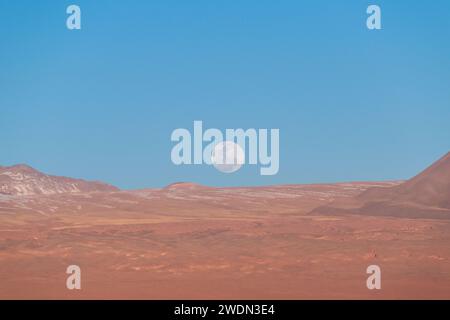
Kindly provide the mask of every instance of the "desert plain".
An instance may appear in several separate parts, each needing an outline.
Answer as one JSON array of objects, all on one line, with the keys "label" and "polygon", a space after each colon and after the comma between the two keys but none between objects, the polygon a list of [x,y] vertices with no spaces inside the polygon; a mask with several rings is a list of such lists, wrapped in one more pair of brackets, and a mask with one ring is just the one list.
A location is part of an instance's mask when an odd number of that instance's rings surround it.
[{"label": "desert plain", "polygon": [[[161,189],[121,190],[108,185],[46,175],[26,165],[0,167],[0,299],[300,299],[450,299],[450,171],[450,158],[448,154],[425,171],[407,181],[357,182],[329,184],[226,188],[213,188],[190,183],[176,183]],[[66,267],[77,264],[81,269],[82,290],[67,290],[66,285]],[[382,272],[382,290],[368,290],[366,268],[371,265],[379,265]]]}]

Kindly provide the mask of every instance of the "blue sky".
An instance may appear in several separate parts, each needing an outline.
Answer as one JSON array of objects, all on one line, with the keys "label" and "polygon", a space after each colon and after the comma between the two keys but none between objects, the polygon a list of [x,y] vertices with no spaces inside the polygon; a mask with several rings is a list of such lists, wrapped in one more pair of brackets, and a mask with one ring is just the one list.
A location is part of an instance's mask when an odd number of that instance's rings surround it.
[{"label": "blue sky", "polygon": [[[410,177],[450,150],[450,1],[444,1],[274,1],[180,1],[12,1],[0,0],[0,165],[26,163],[48,173],[105,181],[123,188],[159,187],[176,181],[192,181],[209,185],[260,185],[284,183],[314,183],[344,181],[401,179]],[[280,172],[274,176],[260,176],[258,167],[248,166],[231,175],[223,174],[208,166],[174,166],[170,160],[171,132],[177,128],[192,128],[193,120],[202,120],[206,128],[280,128]],[[368,4],[379,4],[382,10],[382,31],[370,31],[365,27]],[[66,6],[78,4],[82,11],[82,31],[69,31],[66,27]]]}]

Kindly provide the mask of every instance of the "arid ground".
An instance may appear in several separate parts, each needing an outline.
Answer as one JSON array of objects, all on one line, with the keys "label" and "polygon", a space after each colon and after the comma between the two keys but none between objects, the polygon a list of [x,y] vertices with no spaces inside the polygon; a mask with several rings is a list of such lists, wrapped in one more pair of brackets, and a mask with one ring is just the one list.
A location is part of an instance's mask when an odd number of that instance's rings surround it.
[{"label": "arid ground", "polygon": [[[123,191],[98,184],[92,189],[75,183],[69,179],[44,175],[26,166],[0,167],[0,183],[3,187],[0,197],[0,299],[7,299],[320,299],[450,299],[450,209],[445,206],[449,198],[448,179],[450,158],[448,154],[441,161],[409,181],[373,182],[240,188],[210,188],[188,183],[175,184],[162,189]],[[382,269],[382,289],[370,291],[366,286],[366,268],[374,263]],[[66,267],[73,264],[81,267],[82,289],[70,291],[66,287]],[[416,202],[403,194],[430,190],[430,182],[433,196],[440,192],[439,206],[425,204],[421,196]],[[74,190],[63,189],[68,183]],[[412,180],[414,185],[413,191],[409,190]]]}]

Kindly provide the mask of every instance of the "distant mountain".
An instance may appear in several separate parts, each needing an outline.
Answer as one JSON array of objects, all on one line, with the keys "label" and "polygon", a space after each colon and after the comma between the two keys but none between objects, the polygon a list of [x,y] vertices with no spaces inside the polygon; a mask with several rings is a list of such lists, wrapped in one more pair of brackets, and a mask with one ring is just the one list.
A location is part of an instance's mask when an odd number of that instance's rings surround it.
[{"label": "distant mountain", "polygon": [[414,203],[420,205],[436,207],[441,208],[450,209],[450,152],[444,156],[418,175],[400,185],[390,188],[385,188],[381,189],[375,188],[369,189],[360,195],[360,198],[367,201],[389,201]]},{"label": "distant mountain", "polygon": [[0,194],[13,195],[43,195],[67,193],[92,192],[103,192],[118,191],[119,189],[111,185],[99,182],[94,182],[71,178],[48,175],[38,171],[28,165],[20,164],[21,165],[8,166],[6,167],[0,166]]},{"label": "distant mountain", "polygon": [[391,216],[415,218],[437,218],[450,219],[450,152],[444,156],[429,167],[414,177],[401,184],[391,187],[385,187],[381,188],[375,187],[368,189],[350,201],[338,203],[334,203],[314,209],[311,214],[358,214],[382,216]]}]

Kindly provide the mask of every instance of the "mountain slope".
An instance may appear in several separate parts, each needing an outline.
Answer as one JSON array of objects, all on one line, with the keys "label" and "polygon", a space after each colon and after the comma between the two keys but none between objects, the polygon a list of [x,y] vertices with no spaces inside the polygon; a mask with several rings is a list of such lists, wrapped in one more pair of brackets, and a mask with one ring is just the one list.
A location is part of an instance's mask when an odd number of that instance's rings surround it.
[{"label": "mountain slope", "polygon": [[380,216],[389,216],[411,218],[450,219],[450,153],[448,153],[419,174],[403,183],[396,186],[380,188],[375,187],[367,190],[349,201],[332,203],[326,206],[322,206],[311,211],[311,214],[325,215],[337,215],[350,214]]},{"label": "mountain slope", "polygon": [[93,192],[118,191],[119,189],[111,185],[99,182],[94,182],[71,178],[47,175],[36,170],[29,166],[22,164],[13,166],[5,167],[0,166],[0,194],[13,195],[44,195],[66,193]]},{"label": "mountain slope", "polygon": [[400,185],[391,188],[377,189],[370,189],[361,194],[360,198],[366,201],[379,201],[383,200],[387,201],[404,202],[413,203],[418,205],[450,209],[450,152],[444,156],[429,167],[414,177]]}]

